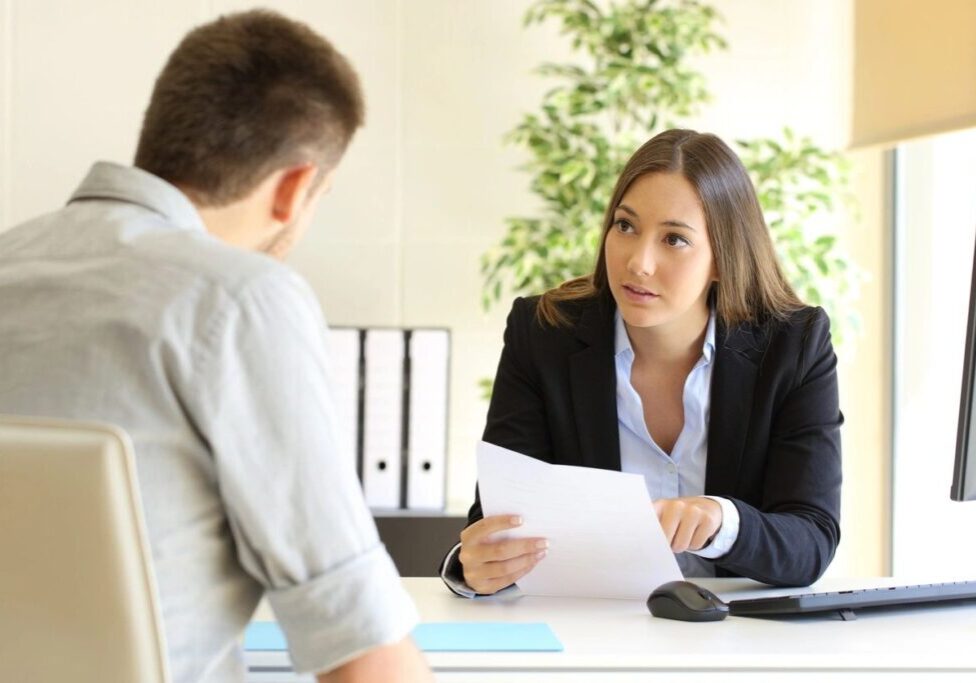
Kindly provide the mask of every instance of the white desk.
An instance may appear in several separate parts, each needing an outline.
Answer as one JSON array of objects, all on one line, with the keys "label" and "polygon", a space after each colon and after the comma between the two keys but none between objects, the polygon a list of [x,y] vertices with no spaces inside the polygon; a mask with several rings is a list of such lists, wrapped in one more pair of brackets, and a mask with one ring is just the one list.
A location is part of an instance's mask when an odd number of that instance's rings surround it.
[{"label": "white desk", "polygon": [[[522,597],[467,600],[455,597],[436,578],[404,578],[404,583],[416,602],[423,621],[514,621],[548,623],[566,649],[559,653],[428,653],[427,658],[439,681],[696,681],[706,678],[739,681],[823,680],[902,681],[936,678],[940,681],[976,681],[976,603],[859,612],[856,621],[845,622],[832,615],[763,619],[732,617],[713,623],[687,623],[653,618],[641,601]],[[247,653],[251,682],[289,682],[313,680],[290,673],[286,653]],[[727,599],[774,595],[776,591],[742,579],[699,579],[699,583]],[[855,586],[852,581],[825,580],[815,590],[833,590]],[[888,579],[858,580],[858,588],[899,583]]]}]

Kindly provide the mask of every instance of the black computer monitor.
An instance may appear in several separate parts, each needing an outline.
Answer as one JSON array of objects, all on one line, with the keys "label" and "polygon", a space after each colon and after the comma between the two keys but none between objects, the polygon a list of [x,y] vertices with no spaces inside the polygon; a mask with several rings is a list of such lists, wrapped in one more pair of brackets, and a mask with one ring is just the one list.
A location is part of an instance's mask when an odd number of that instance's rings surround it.
[{"label": "black computer monitor", "polygon": [[955,461],[951,493],[951,499],[958,501],[976,500],[976,427],[976,401],[974,401],[974,388],[976,388],[976,253],[974,254],[973,272],[970,292],[967,330],[962,380],[962,386]]}]

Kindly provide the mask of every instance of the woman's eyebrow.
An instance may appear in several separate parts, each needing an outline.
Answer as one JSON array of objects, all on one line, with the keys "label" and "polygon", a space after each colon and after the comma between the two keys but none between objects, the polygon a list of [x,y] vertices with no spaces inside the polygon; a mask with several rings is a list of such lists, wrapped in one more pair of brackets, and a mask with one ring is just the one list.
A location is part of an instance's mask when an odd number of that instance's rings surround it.
[{"label": "woman's eyebrow", "polygon": [[616,210],[621,210],[627,213],[633,217],[639,219],[639,216],[637,212],[626,204],[621,203],[617,205]]},{"label": "woman's eyebrow", "polygon": [[696,232],[695,228],[681,221],[673,219],[669,219],[661,222],[660,224],[664,226],[673,227],[685,228],[690,230]]},{"label": "woman's eyebrow", "polygon": [[[670,227],[685,228],[694,232],[697,232],[695,228],[682,221],[675,219],[669,219],[661,221],[660,225]],[[619,203],[615,210],[623,211],[639,221],[639,214],[633,209],[625,204]]]}]

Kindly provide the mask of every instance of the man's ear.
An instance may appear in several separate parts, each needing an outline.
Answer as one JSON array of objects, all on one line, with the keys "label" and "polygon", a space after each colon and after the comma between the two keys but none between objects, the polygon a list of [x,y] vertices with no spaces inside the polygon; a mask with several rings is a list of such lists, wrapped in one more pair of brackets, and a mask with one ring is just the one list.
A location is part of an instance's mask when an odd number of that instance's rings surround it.
[{"label": "man's ear", "polygon": [[291,223],[300,213],[313,189],[313,185],[319,172],[319,167],[313,164],[307,163],[283,169],[274,188],[272,207],[272,217],[277,221],[283,224]]}]

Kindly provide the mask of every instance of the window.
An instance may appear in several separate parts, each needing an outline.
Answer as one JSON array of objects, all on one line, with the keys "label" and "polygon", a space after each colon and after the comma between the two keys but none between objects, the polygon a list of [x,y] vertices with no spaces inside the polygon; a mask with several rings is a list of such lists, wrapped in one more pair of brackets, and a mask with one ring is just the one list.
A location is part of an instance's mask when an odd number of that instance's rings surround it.
[{"label": "window", "polygon": [[904,144],[896,152],[894,291],[894,441],[892,527],[893,574],[900,577],[932,578],[962,574],[958,578],[976,579],[976,503],[953,503],[949,498],[961,387],[961,377],[976,233],[976,128]]}]

